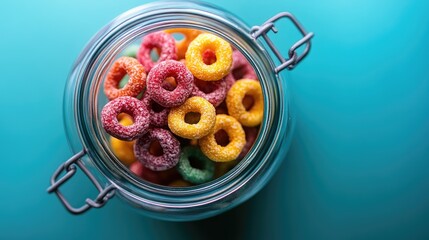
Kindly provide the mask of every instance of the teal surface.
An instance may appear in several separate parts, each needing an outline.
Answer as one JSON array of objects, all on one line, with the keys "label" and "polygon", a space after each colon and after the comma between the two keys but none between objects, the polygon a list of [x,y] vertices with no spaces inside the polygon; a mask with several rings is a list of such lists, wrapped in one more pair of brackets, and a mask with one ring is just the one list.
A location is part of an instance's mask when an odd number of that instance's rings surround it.
[{"label": "teal surface", "polygon": [[[54,169],[71,155],[62,125],[62,97],[66,79],[73,62],[90,37],[113,18],[122,12],[147,1],[52,1],[10,1],[2,1],[0,9],[0,57],[1,79],[0,110],[0,149],[2,153],[0,172],[0,239],[220,239],[228,237],[238,239],[350,239],[429,239],[429,28],[428,1],[361,0],[281,1],[218,0],[214,3],[237,14],[250,25],[260,24],[279,11],[289,11],[295,14],[307,28],[316,34],[310,56],[292,72],[286,74],[295,108],[296,130],[288,157],[270,183],[251,200],[224,214],[207,220],[185,223],[164,222],[139,215],[115,198],[102,209],[93,210],[82,216],[72,216],[66,212],[55,196],[46,194],[45,190]],[[92,191],[81,175],[63,189],[69,195],[81,196],[75,202],[81,201]],[[284,53],[297,35],[287,32],[293,29],[285,24],[279,26],[279,36],[276,41]]]}]

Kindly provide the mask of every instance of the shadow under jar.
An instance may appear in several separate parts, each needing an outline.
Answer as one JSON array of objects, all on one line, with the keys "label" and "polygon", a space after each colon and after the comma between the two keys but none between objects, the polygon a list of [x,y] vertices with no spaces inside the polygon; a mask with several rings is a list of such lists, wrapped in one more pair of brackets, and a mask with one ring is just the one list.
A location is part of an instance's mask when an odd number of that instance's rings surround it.
[{"label": "shadow under jar", "polygon": [[[48,192],[56,194],[67,210],[74,214],[82,213],[91,208],[101,207],[112,197],[116,195],[148,216],[161,219],[179,221],[202,219],[221,213],[245,201],[258,192],[272,176],[285,157],[290,144],[293,128],[293,119],[290,115],[289,101],[285,83],[278,74],[285,69],[291,69],[306,56],[310,49],[310,40],[313,34],[307,33],[291,14],[286,12],[280,13],[268,20],[260,26],[250,28],[232,14],[214,6],[199,2],[181,2],[169,1],[144,5],[125,12],[99,31],[86,46],[74,65],[66,86],[64,96],[64,115],[65,127],[69,143],[75,155],[60,166],[52,177]],[[233,48],[241,52],[252,66],[262,87],[264,107],[264,113],[258,136],[250,151],[235,167],[224,175],[209,182],[189,187],[171,187],[158,185],[143,180],[135,175],[117,159],[110,149],[108,137],[101,124],[100,113],[107,100],[102,90],[103,82],[110,67],[115,60],[126,47],[150,33],[172,28],[189,28],[196,29],[216,35],[229,42]],[[80,208],[72,206],[60,191],[60,187],[78,171],[83,171],[100,192],[95,199],[87,199]],[[274,22],[282,19],[290,20],[304,36],[291,47],[287,58],[282,56],[266,34],[274,29]],[[295,51],[302,46],[304,49],[300,55]],[[273,58],[279,63],[277,67]]]}]

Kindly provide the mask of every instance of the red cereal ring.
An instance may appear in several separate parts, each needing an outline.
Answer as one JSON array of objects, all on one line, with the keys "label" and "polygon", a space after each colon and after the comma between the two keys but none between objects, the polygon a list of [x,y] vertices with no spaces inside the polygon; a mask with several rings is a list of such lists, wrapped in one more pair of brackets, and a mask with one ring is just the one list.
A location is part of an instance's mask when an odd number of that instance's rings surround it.
[{"label": "red cereal ring", "polygon": [[170,109],[162,106],[152,100],[147,92],[145,92],[145,93],[142,100],[147,107],[149,112],[150,118],[150,124],[157,127],[162,127],[167,126],[168,122],[168,116]]},{"label": "red cereal ring", "polygon": [[[156,64],[166,60],[176,60],[177,58],[175,40],[172,36],[164,32],[155,32],[150,34],[149,34],[144,37],[139,50],[137,54],[137,58],[139,62],[143,65],[148,73]],[[155,48],[159,50],[159,57],[157,62],[153,62],[151,56],[151,51]]]},{"label": "red cereal ring", "polygon": [[[183,63],[177,61],[171,60],[167,60],[158,64],[149,72],[147,80],[147,91],[149,95],[153,100],[159,104],[164,107],[175,107],[183,104],[186,100],[191,94],[193,86],[193,76],[191,72],[187,69]],[[177,85],[174,90],[170,91],[162,87],[163,81],[169,77],[174,77],[176,81]]]},{"label": "red cereal ring", "polygon": [[[161,171],[169,169],[174,167],[178,163],[180,156],[180,144],[178,140],[174,138],[174,137],[170,131],[160,128],[155,128],[150,130],[147,134],[137,140],[134,146],[134,152],[137,159],[139,161],[146,167],[154,171]],[[157,140],[162,148],[162,155],[158,156],[151,154],[149,150],[151,143]]]},{"label": "red cereal ring", "polygon": [[[147,131],[149,127],[150,119],[149,113],[147,109],[143,102],[135,98],[127,96],[122,96],[124,97],[119,97],[107,103],[103,108],[101,112],[101,120],[103,127],[107,133],[116,138],[123,140],[130,141],[138,138],[144,135]],[[133,118],[134,122],[132,125],[126,126],[120,124],[117,117],[121,113],[125,113],[129,115]]]},{"label": "red cereal ring", "polygon": [[[121,57],[114,62],[107,75],[106,79],[104,83],[104,92],[108,99],[111,100],[121,96],[128,96],[135,97],[144,90],[146,83],[146,75],[144,67],[135,59],[130,57]],[[123,88],[119,89],[119,84],[125,75],[129,76],[128,82]]]},{"label": "red cereal ring", "polygon": [[214,107],[216,107],[220,105],[224,100],[226,96],[227,91],[226,90],[226,83],[224,79],[217,81],[203,81],[196,78],[194,78],[192,96],[198,96],[203,98],[210,102]]},{"label": "red cereal ring", "polygon": [[243,79],[250,79],[257,80],[257,77],[255,72],[253,68],[241,52],[237,50],[233,50],[233,62],[232,64],[231,71],[225,78],[225,79],[227,86],[227,90],[229,90],[234,83],[238,80]]},{"label": "red cereal ring", "polygon": [[153,171],[145,167],[138,161],[137,161],[130,165],[130,171],[132,172],[139,177],[147,181],[157,184],[162,184],[162,181],[159,175],[158,176],[158,172]]}]

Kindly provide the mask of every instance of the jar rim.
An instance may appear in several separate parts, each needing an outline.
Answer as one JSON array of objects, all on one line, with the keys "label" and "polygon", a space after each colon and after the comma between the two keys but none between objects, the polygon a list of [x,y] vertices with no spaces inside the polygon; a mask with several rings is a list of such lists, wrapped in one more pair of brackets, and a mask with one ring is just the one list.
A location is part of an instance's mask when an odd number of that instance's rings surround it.
[{"label": "jar rim", "polygon": [[[261,43],[249,36],[250,29],[243,22],[227,11],[205,3],[194,2],[163,1],[144,5],[130,10],[115,19],[95,35],[79,57],[67,83],[64,101],[65,125],[69,142],[74,151],[78,150],[76,146],[76,134],[85,149],[90,149],[88,162],[94,165],[100,173],[119,189],[119,193],[127,200],[135,204],[152,210],[160,208],[173,209],[185,209],[206,207],[210,204],[216,202],[224,202],[226,198],[230,198],[228,208],[248,198],[259,190],[268,180],[269,176],[262,171],[277,168],[280,162],[274,160],[273,156],[279,148],[280,141],[284,134],[289,134],[287,130],[290,125],[284,113],[288,114],[288,103],[280,82],[280,77],[273,72],[274,65]],[[142,181],[133,175],[121,164],[113,160],[114,156],[103,143],[100,133],[98,96],[100,85],[109,65],[122,49],[130,43],[148,33],[172,27],[190,27],[204,30],[219,35],[228,41],[247,58],[254,68],[261,82],[264,98],[264,116],[259,135],[251,150],[238,166],[225,175],[208,183],[186,188],[174,188],[157,185]],[[255,189],[249,191],[239,199],[232,199],[232,195],[238,192],[244,192],[242,186],[250,182],[254,183]],[[73,118],[67,117],[68,111],[73,111]]]}]

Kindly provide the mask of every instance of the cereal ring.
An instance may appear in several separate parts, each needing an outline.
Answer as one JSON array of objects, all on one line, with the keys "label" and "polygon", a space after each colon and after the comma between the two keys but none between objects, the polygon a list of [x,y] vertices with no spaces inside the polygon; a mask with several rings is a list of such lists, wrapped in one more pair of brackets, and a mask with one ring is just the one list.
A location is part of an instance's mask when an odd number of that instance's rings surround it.
[{"label": "cereal ring", "polygon": [[153,171],[145,167],[139,161],[135,161],[130,167],[130,171],[132,172],[139,177],[147,181],[157,184],[162,184],[162,181],[159,175],[158,176],[158,172]]},{"label": "cereal ring", "polygon": [[[150,96],[153,100],[159,104],[164,107],[173,107],[181,105],[190,95],[192,91],[193,83],[192,85],[193,79],[192,73],[187,70],[184,64],[180,62],[172,60],[166,60],[168,61],[161,62],[152,69],[148,75],[147,82],[147,91]],[[163,88],[162,85],[163,81],[169,77],[174,77],[176,81],[177,85],[174,90],[170,91]]]},{"label": "cereal ring", "polygon": [[164,31],[171,34],[177,33],[182,34],[184,38],[182,40],[176,41],[177,56],[179,60],[185,58],[185,56],[188,46],[201,32],[201,31],[195,29],[181,28],[177,28],[173,29],[169,29]]},{"label": "cereal ring", "polygon": [[[186,53],[186,64],[187,68],[191,71],[193,75],[199,79],[206,81],[215,81],[221,79],[226,76],[229,72],[232,64],[232,49],[229,43],[221,38],[211,34],[204,33],[199,35],[190,43],[188,49]],[[213,64],[208,65],[204,62],[203,57],[204,52],[209,49],[215,52],[216,60]]]},{"label": "cereal ring", "polygon": [[243,128],[245,132],[246,139],[246,143],[237,159],[241,159],[244,158],[249,151],[253,145],[258,135],[259,128],[255,127],[250,127],[252,128],[247,127],[243,127]]},{"label": "cereal ring", "polygon": [[231,71],[225,78],[225,79],[227,86],[227,90],[229,90],[236,80],[243,79],[252,79],[257,80],[257,77],[255,72],[253,68],[241,52],[237,50],[233,50],[233,61],[231,69]]},{"label": "cereal ring", "polygon": [[[146,167],[154,171],[161,171],[169,169],[174,167],[178,163],[180,155],[180,144],[178,140],[167,130],[160,128],[155,128],[150,130],[147,134],[137,140],[134,146],[134,152],[137,159],[139,161]],[[158,141],[162,148],[162,155],[159,156],[153,155],[149,152],[150,144],[155,141]]]},{"label": "cereal ring", "polygon": [[[166,60],[176,60],[177,58],[175,42],[174,38],[170,35],[164,32],[155,32],[150,34],[149,34],[144,37],[139,50],[137,54],[137,58],[139,62],[143,65],[147,72],[148,72],[158,63],[162,62]],[[152,61],[151,54],[151,50],[155,48],[160,50],[158,61],[154,62]]]},{"label": "cereal ring", "polygon": [[194,78],[193,88],[192,95],[202,97],[208,101],[215,107],[216,107],[221,104],[224,100],[226,96],[226,83],[224,79],[217,81],[207,82],[209,81],[202,81],[196,78]]},{"label": "cereal ring", "polygon": [[[103,126],[107,133],[119,139],[128,141],[136,139],[144,135],[148,131],[150,120],[149,112],[147,110],[147,106],[145,106],[143,102],[135,98],[127,96],[122,96],[124,97],[119,97],[107,103],[103,108],[101,112],[101,121]],[[117,116],[121,113],[126,113],[132,117],[134,121],[133,125],[128,126],[124,126],[119,123]]]},{"label": "cereal ring", "polygon": [[[246,142],[245,137],[245,133],[240,123],[234,118],[230,116],[221,114],[216,116],[216,122],[215,126],[209,135],[199,139],[199,144],[202,152],[209,158],[214,161],[219,162],[225,162],[235,160],[238,156],[242,150]],[[215,135],[221,129],[227,133],[229,138],[229,142],[226,146],[222,146],[218,144],[216,140]]]},{"label": "cereal ring", "polygon": [[[198,139],[210,133],[215,124],[216,115],[215,114],[215,108],[208,101],[203,98],[199,97],[191,97],[182,105],[178,107],[171,109],[168,118],[168,125],[171,131],[175,134],[181,137],[189,139]],[[200,118],[198,122],[194,124],[185,122],[185,115],[192,112],[200,113]]]},{"label": "cereal ring", "polygon": [[[128,96],[135,97],[141,92],[145,89],[146,81],[146,75],[145,70],[141,64],[135,59],[130,57],[119,57],[113,64],[108,74],[104,83],[104,92],[108,99],[112,100],[118,97],[124,96]],[[127,84],[122,88],[118,89],[119,84],[125,75],[129,75],[129,80]]]},{"label": "cereal ring", "polygon": [[[242,79],[237,81],[236,81],[227,94],[226,101],[228,112],[231,116],[237,119],[243,126],[252,127],[259,125],[261,123],[263,116],[263,99],[261,87],[260,83],[257,81],[249,79]],[[246,95],[253,97],[253,105],[248,111],[243,104],[243,100]]]},{"label": "cereal ring", "polygon": [[[177,168],[179,172],[182,176],[184,180],[188,181],[195,184],[199,184],[210,181],[213,177],[214,173],[214,167],[215,169],[214,163],[203,154],[198,148],[194,147],[186,147],[183,148]],[[191,156],[201,168],[193,167],[190,161]]]},{"label": "cereal ring", "polygon": [[142,100],[147,107],[149,112],[150,118],[150,124],[157,127],[162,127],[167,126],[168,122],[168,120],[169,108],[162,107],[150,98],[149,94],[146,92],[143,96]]},{"label": "cereal ring", "polygon": [[[113,152],[118,159],[124,164],[128,166],[129,165],[136,161],[136,158],[135,158],[133,149],[134,141],[125,141],[112,137],[110,137],[110,145]],[[126,126],[132,125],[133,123],[132,119],[131,119],[127,117],[123,117],[119,122],[121,125]]]}]

